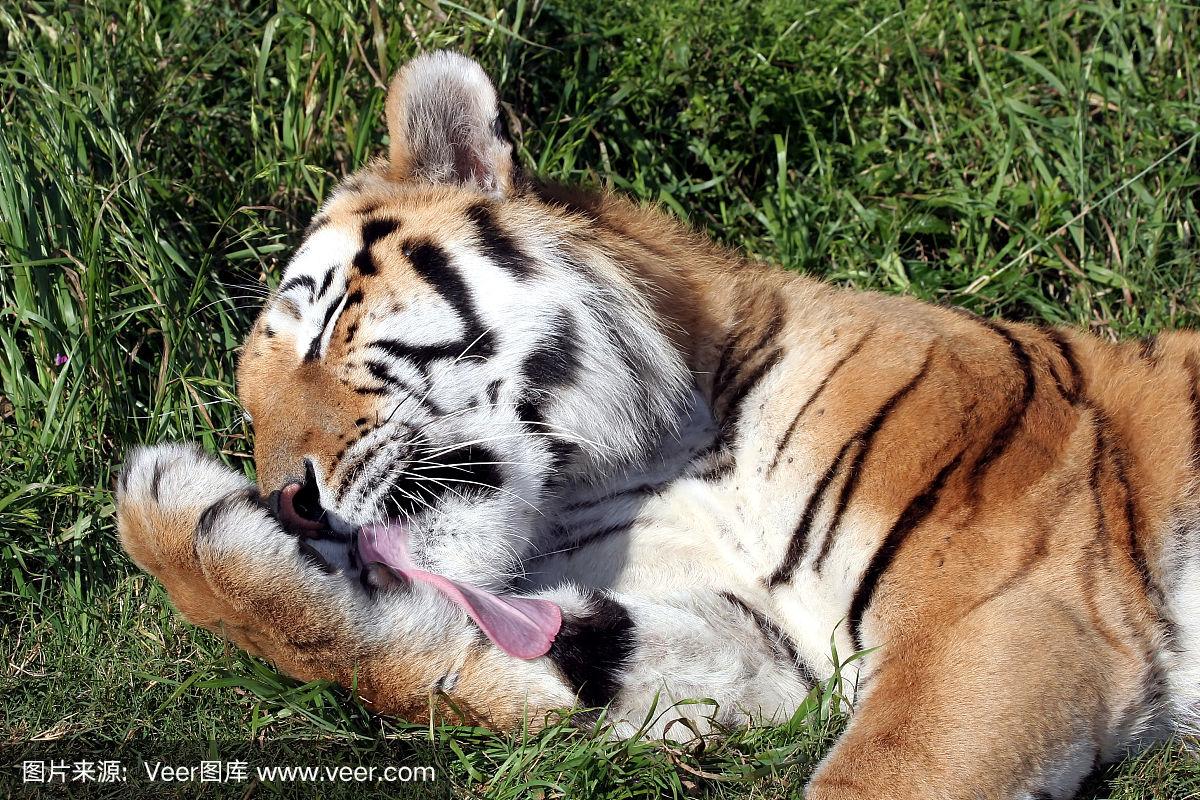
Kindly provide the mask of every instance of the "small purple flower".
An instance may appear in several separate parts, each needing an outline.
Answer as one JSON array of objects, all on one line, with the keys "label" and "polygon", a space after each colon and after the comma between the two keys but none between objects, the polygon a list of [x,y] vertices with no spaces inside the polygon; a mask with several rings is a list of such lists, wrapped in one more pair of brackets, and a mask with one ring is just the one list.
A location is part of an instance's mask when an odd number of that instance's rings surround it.
[{"label": "small purple flower", "polygon": [[62,366],[68,363],[69,359],[66,355],[59,353],[54,357],[54,362],[55,366]]}]

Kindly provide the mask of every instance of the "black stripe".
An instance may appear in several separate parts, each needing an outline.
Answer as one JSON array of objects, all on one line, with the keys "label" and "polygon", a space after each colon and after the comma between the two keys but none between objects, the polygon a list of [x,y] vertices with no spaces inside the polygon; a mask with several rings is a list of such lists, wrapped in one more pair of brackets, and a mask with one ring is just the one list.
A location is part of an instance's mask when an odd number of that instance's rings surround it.
[{"label": "black stripe", "polygon": [[375,274],[378,270],[377,264],[373,256],[368,248],[364,247],[357,252],[352,261],[352,266],[361,275],[367,276]]},{"label": "black stripe", "polygon": [[576,511],[620,499],[658,493],[664,487],[665,483],[652,484],[648,483],[629,488],[608,493],[597,498],[572,502],[561,507],[563,511]]},{"label": "black stripe", "polygon": [[328,225],[331,220],[330,216],[319,216],[312,219],[304,232],[303,237],[306,239],[311,236],[317,231]]},{"label": "black stripe", "polygon": [[303,538],[298,537],[298,549],[308,563],[317,568],[327,575],[331,575],[336,572],[335,568],[329,564],[317,549],[310,544]]},{"label": "black stripe", "polygon": [[467,209],[467,216],[476,226],[484,255],[514,277],[520,280],[528,278],[532,271],[532,263],[528,256],[521,251],[512,238],[497,225],[492,207],[486,203],[478,203]]},{"label": "black stripe", "polygon": [[799,656],[794,640],[773,621],[756,609],[752,607],[739,597],[729,592],[721,592],[720,596],[751,618],[772,649],[777,659],[790,665],[798,672],[806,686],[811,687],[817,683],[817,678],[810,666]]},{"label": "black stripe", "polygon": [[160,460],[156,460],[152,473],[151,488],[151,493],[152,499],[156,502],[160,502],[160,485],[165,467],[164,463]]},{"label": "black stripe", "polygon": [[495,406],[498,405],[499,399],[499,394],[503,384],[502,379],[496,379],[488,384],[487,389],[488,401],[491,406]]},{"label": "black stripe", "polygon": [[576,443],[556,436],[549,435],[544,424],[549,403],[557,396],[554,391],[573,384],[581,367],[576,326],[572,317],[563,310],[552,321],[550,334],[533,350],[520,367],[522,395],[516,410],[518,418],[530,428],[532,433],[540,435],[541,442],[551,452],[552,468],[556,472],[569,464],[581,449]]},{"label": "black stripe", "polygon": [[825,375],[814,392],[805,402],[798,411],[778,443],[775,453],[767,471],[768,478],[775,469],[784,451],[790,442],[800,420],[815,401],[819,399],[830,382],[848,361],[858,354],[869,338],[873,335],[877,326],[873,325],[833,366]]},{"label": "black stripe", "polygon": [[1048,551],[1047,543],[1049,536],[1048,524],[1041,520],[1037,527],[1037,537],[1032,548],[1023,555],[1021,562],[1013,572],[986,595],[976,600],[966,614],[971,613],[980,607],[1005,594],[1022,584],[1032,573],[1035,567],[1046,558]]},{"label": "black stripe", "polygon": [[1126,531],[1126,554],[1135,569],[1144,593],[1152,605],[1158,626],[1172,640],[1176,634],[1173,623],[1159,612],[1159,604],[1164,596],[1156,582],[1145,550],[1140,539],[1141,526],[1138,503],[1129,474],[1129,455],[1127,449],[1121,445],[1120,438],[1113,429],[1111,422],[1101,410],[1093,407],[1098,423],[1104,432],[1103,439],[1111,456],[1114,480],[1121,486],[1124,500],[1123,508]]},{"label": "black stripe", "polygon": [[409,384],[393,375],[386,365],[378,361],[372,359],[364,361],[364,365],[375,379],[390,389],[402,391],[409,394],[416,395],[417,391]]},{"label": "black stripe", "polygon": [[1139,341],[1139,356],[1144,360],[1148,361],[1153,366],[1158,364],[1158,353],[1157,351],[1158,339],[1157,335],[1150,335],[1142,337]]},{"label": "black stripe", "polygon": [[718,363],[713,375],[713,380],[711,397],[714,407],[721,392],[721,388],[725,382],[726,374],[731,368],[733,352],[750,333],[746,328],[739,328],[728,336],[719,356]]},{"label": "black stripe", "polygon": [[388,487],[383,499],[386,511],[401,516],[407,516],[424,507],[418,500],[423,499],[431,505],[447,494],[460,494],[466,496],[486,495],[503,488],[504,479],[499,467],[500,457],[496,452],[482,445],[469,445],[442,452],[435,450],[417,450],[410,465],[401,462],[381,483]]},{"label": "black stripe", "polygon": [[567,557],[574,556],[580,550],[595,543],[621,533],[627,532],[632,527],[633,522],[624,523],[611,525],[594,531],[569,544],[564,548],[554,553],[547,553],[542,556],[566,553]]},{"label": "black stripe", "polygon": [[711,463],[703,469],[691,476],[704,482],[715,482],[723,480],[733,473],[737,465],[736,459],[727,447],[712,454],[706,454]]},{"label": "black stripe", "polygon": [[464,334],[459,351],[454,357],[464,354],[476,357],[489,358],[495,354],[495,338],[491,332],[486,330],[480,321],[468,288],[459,271],[450,263],[450,259],[442,248],[428,241],[406,243],[404,251],[414,269],[458,314],[463,324]]},{"label": "black stripe", "polygon": [[783,561],[768,580],[768,587],[773,587],[790,578],[806,551],[812,524],[818,505],[842,462],[853,444],[861,445],[851,468],[853,471],[844,484],[838,500],[838,507],[821,552],[821,560],[827,553],[837,525],[845,508],[870,445],[878,431],[900,402],[917,386],[927,373],[932,361],[933,351],[932,345],[925,355],[921,368],[909,381],[886,400],[868,422],[846,441],[809,498],[800,522],[793,534]]},{"label": "black stripe", "polygon": [[314,298],[314,302],[320,300],[325,294],[331,286],[335,270],[335,267],[330,267],[326,272],[318,289]]},{"label": "black stripe", "polygon": [[544,437],[543,440],[551,455],[551,462],[550,467],[551,475],[549,479],[551,483],[563,483],[569,477],[559,472],[572,463],[582,451],[582,447],[576,442],[558,437]]},{"label": "black stripe", "polygon": [[742,365],[750,361],[756,355],[770,346],[784,327],[784,311],[782,302],[777,293],[771,298],[774,308],[770,319],[755,343],[739,355],[740,364],[734,362],[733,355],[738,346],[752,331],[747,328],[740,329],[738,333],[730,338],[722,351],[714,377],[712,393],[712,401],[714,406],[724,393],[726,384],[739,374]]},{"label": "black stripe", "polygon": [[1149,591],[1149,576],[1147,563],[1137,538],[1138,523],[1137,504],[1128,472],[1128,456],[1124,449],[1115,441],[1116,437],[1107,418],[1097,408],[1096,412],[1106,432],[1105,440],[1112,460],[1113,478],[1122,489],[1124,501],[1123,507],[1129,555],[1141,575],[1143,583]]},{"label": "black stripe", "polygon": [[[212,534],[219,517],[231,509],[237,502],[246,502],[256,505],[261,505],[262,501],[257,489],[252,487],[248,489],[234,491],[218,499],[208,506],[200,515],[197,521],[196,532],[196,539],[206,538]],[[196,545],[194,541],[193,550]]]},{"label": "black stripe", "polygon": [[1067,401],[1073,404],[1078,401],[1083,389],[1083,378],[1072,345],[1063,332],[1057,329],[1045,327],[1040,330],[1052,341],[1070,373],[1070,385],[1065,384],[1055,369],[1051,370],[1058,390]]},{"label": "black stripe", "polygon": [[422,367],[434,359],[454,359],[463,349],[464,345],[460,342],[435,345],[418,345],[410,344],[391,339],[375,339],[366,346],[379,348],[395,358],[408,360],[418,367]]},{"label": "black stripe", "polygon": [[604,593],[592,590],[585,612],[577,617],[566,616],[547,656],[558,668],[583,705],[591,707],[606,706],[614,700],[620,689],[620,674],[628,666],[635,647],[636,630],[630,614],[622,604]]},{"label": "black stripe", "polygon": [[355,269],[362,275],[372,275],[378,271],[378,265],[371,251],[373,244],[399,230],[401,224],[399,220],[388,218],[371,220],[365,223],[362,230],[362,244],[360,249],[356,254],[352,262]]},{"label": "black stripe", "polygon": [[302,287],[307,287],[309,290],[310,302],[313,293],[316,287],[316,283],[312,277],[305,275],[300,275],[292,278],[286,281],[279,287],[278,294],[282,295],[295,288]]},{"label": "black stripe", "polygon": [[731,441],[736,437],[745,399],[761,380],[774,369],[783,358],[783,348],[776,348],[770,352],[754,370],[734,387],[725,406],[725,412],[719,424],[720,434],[723,441]]},{"label": "black stripe", "polygon": [[819,573],[830,550],[842,518],[861,478],[862,468],[871,448],[875,437],[897,405],[913,390],[926,373],[933,353],[929,352],[920,372],[882,407],[858,437],[862,443],[849,469],[848,477],[843,484],[821,548],[814,564],[814,569]]},{"label": "black stripe", "polygon": [[369,248],[382,239],[398,231],[401,226],[401,221],[394,218],[371,219],[364,223],[362,230],[362,248]]},{"label": "black stripe", "polygon": [[328,306],[322,324],[316,337],[314,337],[303,360],[307,362],[315,360],[319,354],[320,343],[331,320],[338,309],[344,297],[345,294],[341,295]]},{"label": "black stripe", "polygon": [[854,594],[848,614],[848,625],[854,652],[862,651],[861,627],[864,614],[868,610],[882,578],[891,565],[908,536],[936,507],[941,491],[950,474],[959,466],[963,455],[962,450],[946,464],[920,494],[913,498],[885,536],[883,541],[872,557]]},{"label": "black stripe", "polygon": [[973,507],[977,505],[982,481],[993,462],[1006,450],[1018,433],[1036,389],[1036,380],[1029,355],[1019,341],[1003,326],[991,320],[980,320],[981,324],[994,332],[1005,340],[1022,373],[1023,385],[1020,397],[1010,406],[1004,419],[993,434],[982,453],[972,466],[969,479],[971,483],[969,504]]},{"label": "black stripe", "polygon": [[576,326],[571,316],[565,311],[559,313],[551,324],[551,332],[530,354],[521,367],[527,390],[541,391],[563,387],[573,383],[580,369],[580,358]]},{"label": "black stripe", "polygon": [[807,548],[813,520],[826,491],[850,449],[858,441],[857,434],[846,441],[810,494],[800,519],[790,538],[783,560],[767,580],[767,588],[772,589],[789,579],[804,556]]}]

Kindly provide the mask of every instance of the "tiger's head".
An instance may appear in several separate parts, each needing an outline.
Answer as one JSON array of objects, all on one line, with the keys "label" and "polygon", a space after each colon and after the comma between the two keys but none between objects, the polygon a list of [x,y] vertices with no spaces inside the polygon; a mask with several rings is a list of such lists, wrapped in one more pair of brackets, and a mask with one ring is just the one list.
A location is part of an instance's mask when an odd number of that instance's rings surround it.
[{"label": "tiger's head", "polygon": [[[438,52],[411,61],[393,80],[386,102],[390,154],[344,180],[323,205],[245,343],[238,374],[239,393],[255,430],[254,456],[261,488],[279,494],[292,517],[345,529],[390,520],[405,525],[414,564],[456,579],[496,588],[520,573],[520,561],[569,486],[598,481],[645,455],[675,425],[690,402],[694,383],[686,365],[687,341],[638,272],[629,270],[622,252],[633,240],[585,207],[523,177],[504,133],[497,93],[479,65],[457,54]],[[642,249],[637,256],[646,270],[662,269],[662,281],[681,280]]]}]

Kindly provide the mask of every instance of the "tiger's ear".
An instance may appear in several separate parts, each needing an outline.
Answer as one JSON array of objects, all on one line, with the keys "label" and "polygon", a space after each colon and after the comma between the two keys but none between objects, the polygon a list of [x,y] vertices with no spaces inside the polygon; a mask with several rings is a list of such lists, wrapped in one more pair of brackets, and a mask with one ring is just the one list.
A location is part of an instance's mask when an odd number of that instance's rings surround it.
[{"label": "tiger's ear", "polygon": [[422,55],[406,64],[392,80],[386,103],[386,112],[390,142],[390,171],[395,179],[436,184],[472,186],[497,198],[511,193],[517,172],[512,146],[504,134],[497,94],[491,82],[479,64],[464,56],[446,50]]}]

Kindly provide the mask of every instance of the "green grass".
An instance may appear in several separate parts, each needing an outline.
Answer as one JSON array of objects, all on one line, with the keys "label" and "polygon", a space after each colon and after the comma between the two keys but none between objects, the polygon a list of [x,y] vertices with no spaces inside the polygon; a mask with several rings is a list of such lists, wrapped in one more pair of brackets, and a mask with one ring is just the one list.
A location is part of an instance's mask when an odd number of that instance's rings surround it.
[{"label": "green grass", "polygon": [[[383,149],[382,80],[420,48],[457,47],[477,56],[500,81],[524,162],[548,177],[620,188],[670,208],[723,241],[783,265],[849,284],[909,294],[982,312],[1089,327],[1105,336],[1134,335],[1200,322],[1200,8],[1189,3],[931,0],[840,2],[804,0],[588,0],[463,6],[430,0],[386,8],[361,0],[226,4],[178,0],[45,1],[0,5],[0,643],[0,735],[8,745],[44,737],[93,743],[331,739],[373,749],[385,733],[395,746],[424,746],[441,773],[440,791],[484,797],[643,797],[705,793],[723,798],[793,795],[842,723],[825,694],[781,728],[751,730],[686,748],[608,742],[559,729],[534,737],[497,737],[478,730],[409,728],[368,715],[341,690],[295,683],[179,620],[159,587],[136,571],[115,544],[111,490],[115,468],[130,443],[189,438],[248,467],[249,433],[231,387],[236,346],[312,211],[337,178]],[[1181,798],[1200,795],[1200,766],[1174,745],[1110,769],[1083,796]]]}]

